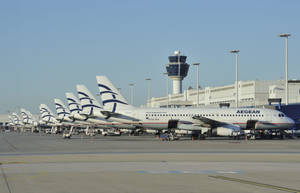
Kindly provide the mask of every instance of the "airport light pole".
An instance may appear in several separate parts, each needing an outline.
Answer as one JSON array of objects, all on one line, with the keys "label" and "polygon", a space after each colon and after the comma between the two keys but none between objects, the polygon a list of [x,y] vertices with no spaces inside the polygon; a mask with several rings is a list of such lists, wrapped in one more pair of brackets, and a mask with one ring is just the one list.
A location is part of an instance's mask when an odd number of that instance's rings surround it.
[{"label": "airport light pole", "polygon": [[286,51],[285,56],[285,80],[286,78],[285,83],[285,89],[286,105],[288,105],[288,100],[289,102],[288,98],[289,94],[287,93],[289,92],[288,87],[288,37],[292,35],[287,33],[285,34],[279,34],[279,37],[283,37],[286,38],[285,45],[286,43],[285,48],[286,46],[285,53]]},{"label": "airport light pole", "polygon": [[199,107],[199,67],[200,63],[195,63],[192,65],[197,66],[197,85],[196,83],[197,91],[197,107]]},{"label": "airport light pole", "polygon": [[235,54],[236,58],[236,85],[235,83],[236,91],[236,108],[237,108],[239,107],[238,102],[238,53],[241,51],[237,50],[232,50],[229,52]]},{"label": "airport light pole", "polygon": [[131,88],[131,92],[130,96],[131,100],[131,105],[133,105],[134,101],[133,95],[134,91],[134,83],[130,83],[132,84],[129,84]]},{"label": "airport light pole", "polygon": [[167,102],[167,109],[169,106],[169,97],[168,86],[169,88],[168,83],[168,73],[167,72],[162,74],[166,75],[166,88]]},{"label": "airport light pole", "polygon": [[147,100],[148,102],[146,103],[150,102],[151,94],[151,78],[147,78],[145,79],[148,83],[148,93]]}]

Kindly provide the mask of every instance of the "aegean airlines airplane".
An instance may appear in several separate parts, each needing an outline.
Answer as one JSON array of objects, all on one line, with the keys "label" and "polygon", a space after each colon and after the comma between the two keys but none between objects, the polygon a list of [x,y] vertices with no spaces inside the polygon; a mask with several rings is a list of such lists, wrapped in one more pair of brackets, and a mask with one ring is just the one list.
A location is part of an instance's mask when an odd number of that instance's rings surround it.
[{"label": "aegean airlines airplane", "polygon": [[110,81],[106,76],[96,76],[97,81],[104,108],[101,112],[112,120],[116,120],[124,124],[134,125],[138,125],[144,128],[161,129],[171,129],[175,128],[179,129],[197,131],[204,133],[210,132],[217,135],[226,136],[238,135],[241,129],[286,129],[290,128],[294,125],[294,121],[282,113],[276,110],[260,108],[208,108],[204,107],[200,108],[139,108],[129,105],[127,101]]}]

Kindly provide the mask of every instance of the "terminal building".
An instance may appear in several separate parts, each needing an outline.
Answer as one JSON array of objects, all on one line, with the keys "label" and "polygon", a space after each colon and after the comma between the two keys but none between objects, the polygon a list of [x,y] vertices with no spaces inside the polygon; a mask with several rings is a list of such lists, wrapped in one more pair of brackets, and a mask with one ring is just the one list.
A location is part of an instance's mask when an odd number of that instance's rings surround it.
[{"label": "terminal building", "polygon": [[[281,99],[281,101],[285,101],[285,80],[252,80],[250,81],[239,81],[238,101],[240,107],[258,106],[268,105],[268,99]],[[215,87],[206,87],[203,89],[199,89],[199,106],[206,106],[217,107],[221,104],[228,104],[232,107],[235,107],[236,92],[235,88],[235,84],[230,84],[232,85],[227,85]],[[183,91],[183,93],[175,94],[169,94],[168,96],[158,97],[153,97],[147,101],[147,107],[188,107],[197,105],[197,89],[188,89]],[[300,80],[289,80],[289,103],[300,103]]]},{"label": "terminal building", "polygon": [[[176,50],[174,56],[169,56],[169,62],[166,66],[167,74],[173,81],[173,92],[167,96],[159,97],[153,97],[147,101],[146,107],[191,107],[197,105],[197,89],[190,88],[186,90],[182,91],[182,79],[187,76],[188,72],[189,66],[186,62],[187,57],[179,54],[181,53]],[[285,80],[251,80],[247,81],[238,81],[238,102],[240,107],[260,107],[269,104],[269,99],[281,99],[284,103],[285,99]],[[206,106],[217,107],[223,104],[230,105],[230,107],[235,107],[236,94],[235,84],[231,84],[222,86],[199,88],[199,106]],[[289,86],[289,103],[300,103],[300,80],[289,80],[288,84]]]}]

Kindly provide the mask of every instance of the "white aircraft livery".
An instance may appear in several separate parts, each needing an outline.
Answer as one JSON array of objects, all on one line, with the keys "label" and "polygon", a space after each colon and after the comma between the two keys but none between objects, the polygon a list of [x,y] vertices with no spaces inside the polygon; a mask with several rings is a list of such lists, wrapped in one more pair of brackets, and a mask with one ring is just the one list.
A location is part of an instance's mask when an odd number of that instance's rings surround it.
[{"label": "white aircraft livery", "polygon": [[270,109],[252,108],[173,108],[138,108],[128,105],[127,101],[110,81],[104,76],[96,76],[97,81],[104,108],[103,114],[109,115],[112,119],[117,120],[125,124],[138,125],[145,128],[160,129],[167,129],[174,128],[188,130],[200,131],[203,133],[210,131],[216,134],[225,136],[240,132],[241,129],[286,129],[290,128],[294,125],[294,121],[279,111]]},{"label": "white aircraft livery", "polygon": [[40,110],[41,122],[42,124],[53,125],[57,125],[59,122],[55,119],[54,115],[47,105],[45,104],[40,104]]},{"label": "white aircraft livery", "polygon": [[59,99],[55,98],[54,101],[57,113],[57,119],[60,121],[73,122],[73,121],[70,117],[70,113],[69,109],[67,109],[63,102]]},{"label": "white aircraft livery", "polygon": [[23,123],[27,126],[36,126],[38,125],[37,121],[34,120],[32,114],[28,111],[23,108],[20,109]]}]

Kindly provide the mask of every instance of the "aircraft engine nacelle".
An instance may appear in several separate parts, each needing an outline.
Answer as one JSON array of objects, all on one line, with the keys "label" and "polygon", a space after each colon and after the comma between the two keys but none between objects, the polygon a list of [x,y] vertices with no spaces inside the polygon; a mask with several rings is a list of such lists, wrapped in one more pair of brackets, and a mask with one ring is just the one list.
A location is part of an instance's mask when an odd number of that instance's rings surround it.
[{"label": "aircraft engine nacelle", "polygon": [[237,136],[241,134],[240,131],[240,127],[238,126],[230,125],[226,125],[222,127],[218,127],[214,129],[213,130],[213,135],[222,136]]}]

